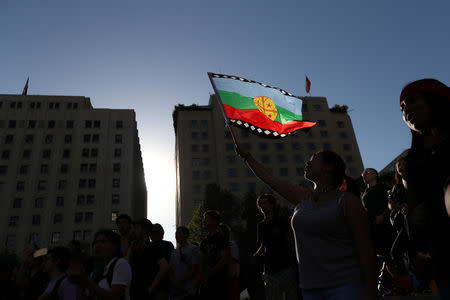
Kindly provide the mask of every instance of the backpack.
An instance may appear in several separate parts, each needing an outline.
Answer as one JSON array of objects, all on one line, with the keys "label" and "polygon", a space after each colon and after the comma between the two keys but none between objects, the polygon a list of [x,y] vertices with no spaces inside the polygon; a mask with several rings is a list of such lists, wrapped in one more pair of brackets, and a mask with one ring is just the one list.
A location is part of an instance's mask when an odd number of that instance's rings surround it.
[{"label": "backpack", "polygon": [[57,280],[53,289],[49,296],[49,299],[54,300],[58,300],[59,298],[58,291],[60,286],[62,282],[66,277],[65,275],[63,276]]}]

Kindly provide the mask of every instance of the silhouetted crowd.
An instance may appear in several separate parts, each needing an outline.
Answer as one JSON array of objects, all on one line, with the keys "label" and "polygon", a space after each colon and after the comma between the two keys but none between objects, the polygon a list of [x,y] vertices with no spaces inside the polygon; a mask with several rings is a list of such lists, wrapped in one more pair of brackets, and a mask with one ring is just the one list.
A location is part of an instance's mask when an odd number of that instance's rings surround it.
[{"label": "silhouetted crowd", "polygon": [[207,234],[198,246],[189,242],[189,229],[184,226],[177,227],[176,234],[177,247],[164,240],[164,227],[147,219],[133,220],[128,215],[120,215],[116,221],[118,234],[111,230],[100,230],[94,236],[90,256],[83,252],[78,241],[71,241],[67,246],[30,252],[21,264],[15,266],[3,264],[1,272],[2,292],[4,299],[194,299],[240,299],[241,292],[245,287],[250,299],[303,299],[307,300],[332,299],[373,299],[395,295],[436,294],[442,299],[450,299],[450,193],[449,189],[450,167],[450,139],[447,115],[450,110],[450,91],[446,85],[434,79],[425,79],[410,83],[403,88],[400,98],[400,107],[405,122],[411,130],[412,140],[411,148],[395,164],[395,180],[383,182],[376,169],[368,168],[361,173],[364,186],[346,175],[346,165],[340,156],[333,151],[325,150],[315,153],[305,165],[305,177],[314,185],[312,189],[278,179],[249,152],[237,145],[236,151],[259,178],[282,197],[292,204],[293,211],[290,216],[280,215],[278,202],[273,193],[262,194],[256,200],[256,205],[265,218],[257,224],[257,243],[251,262],[255,277],[249,279],[246,286],[241,285],[241,268],[238,246],[230,237],[230,227],[222,223],[220,213],[208,209],[203,215],[203,226]]}]

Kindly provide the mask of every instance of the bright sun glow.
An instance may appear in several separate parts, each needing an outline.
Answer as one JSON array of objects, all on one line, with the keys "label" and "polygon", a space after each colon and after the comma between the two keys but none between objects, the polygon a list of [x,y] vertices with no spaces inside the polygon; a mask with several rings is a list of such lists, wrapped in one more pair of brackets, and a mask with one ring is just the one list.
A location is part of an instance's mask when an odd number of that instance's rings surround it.
[{"label": "bright sun glow", "polygon": [[174,242],[175,240],[175,194],[175,188],[176,184],[175,179],[175,166],[172,152],[167,153],[163,153],[155,151],[142,151],[143,158],[147,191],[148,206],[147,207],[147,217],[154,223],[160,223],[163,227],[165,231],[164,239]]}]

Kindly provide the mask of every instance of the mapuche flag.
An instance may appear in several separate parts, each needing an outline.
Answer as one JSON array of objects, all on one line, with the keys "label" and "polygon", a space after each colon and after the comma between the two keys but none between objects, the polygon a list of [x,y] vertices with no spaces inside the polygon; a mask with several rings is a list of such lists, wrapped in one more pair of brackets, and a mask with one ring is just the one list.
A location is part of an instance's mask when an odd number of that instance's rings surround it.
[{"label": "mapuche flag", "polygon": [[229,118],[232,124],[249,130],[258,135],[275,138],[284,137],[298,130],[307,129],[315,125],[316,123],[303,120],[302,113],[302,99],[276,87],[239,77],[212,73],[208,73],[215,92],[222,104],[226,118]]}]

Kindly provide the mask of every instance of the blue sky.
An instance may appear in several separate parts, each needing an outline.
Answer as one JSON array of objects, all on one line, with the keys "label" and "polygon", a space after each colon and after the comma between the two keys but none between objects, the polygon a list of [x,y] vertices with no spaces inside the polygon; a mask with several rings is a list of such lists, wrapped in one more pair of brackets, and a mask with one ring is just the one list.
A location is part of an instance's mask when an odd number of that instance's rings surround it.
[{"label": "blue sky", "polygon": [[136,109],[148,189],[150,219],[166,227],[167,238],[173,240],[174,177],[172,172],[173,168],[174,136],[171,113],[175,104],[206,104],[212,90],[206,72],[233,74],[279,87],[299,96],[304,95],[305,73],[312,80],[311,95],[327,97],[330,106],[336,104],[348,104],[365,167],[381,168],[409,145],[409,133],[402,121],[397,99],[403,85],[415,79],[433,77],[450,84],[450,20],[448,16],[450,1],[283,1],[180,1],[113,1],[109,0],[77,1],[44,0],[38,1],[2,0],[0,4],[0,94],[17,94],[22,90],[26,77],[30,76],[29,94],[80,95],[90,97],[95,108],[131,108]]}]

